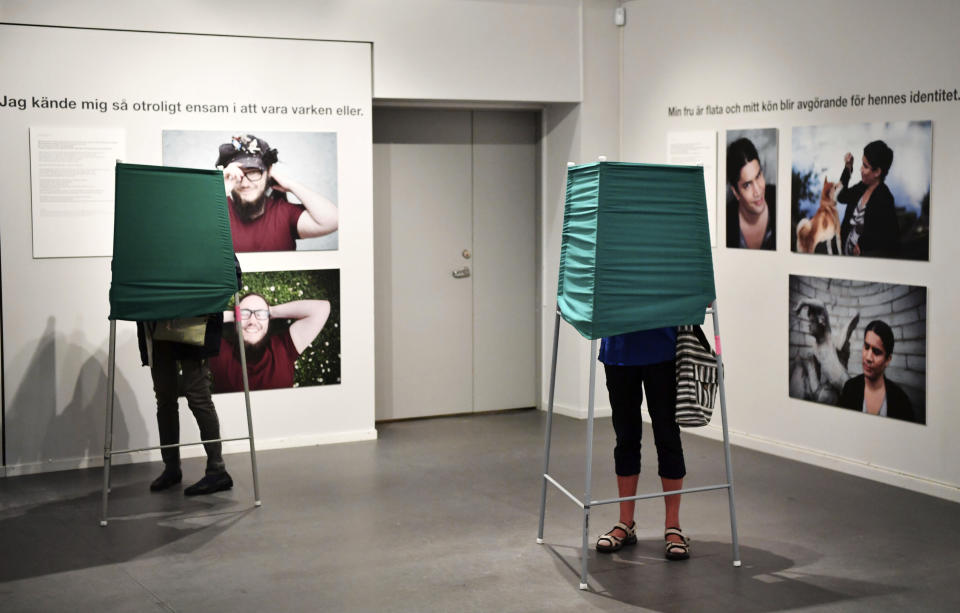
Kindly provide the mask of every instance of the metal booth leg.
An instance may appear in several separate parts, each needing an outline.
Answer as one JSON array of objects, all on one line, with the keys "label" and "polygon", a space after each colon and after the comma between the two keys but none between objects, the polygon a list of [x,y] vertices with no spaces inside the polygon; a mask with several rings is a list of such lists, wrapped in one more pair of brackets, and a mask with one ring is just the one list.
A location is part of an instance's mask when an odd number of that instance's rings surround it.
[{"label": "metal booth leg", "polygon": [[109,340],[107,374],[108,381],[107,388],[107,398],[105,432],[102,504],[102,512],[100,522],[101,527],[107,526],[108,497],[110,486],[110,475],[112,451],[114,396],[115,355],[116,333],[116,320],[109,320]]},{"label": "metal booth leg", "polygon": [[258,471],[254,438],[247,367],[243,340],[242,325],[239,308],[239,304],[240,300],[239,293],[235,293],[234,318],[240,352],[240,357],[248,430],[248,437],[251,459],[252,474],[255,500],[254,504],[258,507],[262,505],[259,488]]},{"label": "metal booth leg", "polygon": [[544,465],[540,506],[539,513],[539,521],[537,543],[542,545],[543,541],[546,497],[547,487],[547,476],[549,472],[549,466],[553,411],[558,351],[558,340],[560,321],[560,313],[557,309],[555,318],[552,353],[551,371],[550,378],[547,416],[545,438]]},{"label": "metal booth leg", "polygon": [[590,343],[590,367],[588,399],[587,436],[586,459],[585,492],[583,502],[583,520],[581,572],[580,590],[588,590],[587,576],[588,558],[588,541],[589,519],[591,504],[591,484],[594,414],[596,369],[596,339]]},{"label": "metal booth leg", "polygon": [[732,544],[733,566],[737,567],[741,566],[736,515],[732,466],[725,398],[725,389],[719,326],[719,321],[717,309],[717,300],[712,303],[712,311],[719,381],[719,394],[725,463],[728,488],[728,497]]}]

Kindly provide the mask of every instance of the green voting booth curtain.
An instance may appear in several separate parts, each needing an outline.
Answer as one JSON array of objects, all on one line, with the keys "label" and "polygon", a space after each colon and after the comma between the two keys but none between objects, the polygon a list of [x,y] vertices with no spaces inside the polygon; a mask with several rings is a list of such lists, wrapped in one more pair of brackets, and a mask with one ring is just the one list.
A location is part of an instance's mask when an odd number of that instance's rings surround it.
[{"label": "green voting booth curtain", "polygon": [[715,290],[703,173],[702,167],[599,162],[569,168],[563,229],[558,290],[558,304],[562,317],[583,336],[590,339],[661,327],[703,323],[706,308],[715,298]]},{"label": "green voting booth curtain", "polygon": [[217,170],[203,170],[117,163],[116,171],[114,239],[110,296],[110,319],[129,320],[154,320],[195,316],[224,310],[237,287],[231,235],[222,173]]}]

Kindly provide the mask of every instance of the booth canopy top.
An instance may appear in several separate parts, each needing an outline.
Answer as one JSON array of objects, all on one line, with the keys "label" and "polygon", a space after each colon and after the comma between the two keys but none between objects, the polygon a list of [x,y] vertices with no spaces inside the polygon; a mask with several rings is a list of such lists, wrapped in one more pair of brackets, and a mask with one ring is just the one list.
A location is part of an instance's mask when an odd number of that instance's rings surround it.
[{"label": "booth canopy top", "polygon": [[227,204],[222,171],[116,163],[114,239],[110,296],[110,319],[131,320],[155,320],[195,316],[222,311],[238,288]]},{"label": "booth canopy top", "polygon": [[703,323],[706,309],[716,296],[715,291],[703,167],[615,162],[596,162],[568,168],[568,173],[558,287],[558,307],[562,316],[584,337],[592,339],[635,331],[671,326]]}]

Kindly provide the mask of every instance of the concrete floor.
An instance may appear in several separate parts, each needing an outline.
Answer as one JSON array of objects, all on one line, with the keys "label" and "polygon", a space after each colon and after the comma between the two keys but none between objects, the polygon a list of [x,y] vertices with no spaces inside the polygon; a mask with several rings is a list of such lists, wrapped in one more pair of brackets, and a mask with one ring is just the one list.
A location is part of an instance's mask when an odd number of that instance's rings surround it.
[{"label": "concrete floor", "polygon": [[[160,464],[117,467],[108,528],[99,528],[100,469],[0,479],[0,611],[200,611],[411,611],[665,611],[960,611],[960,505],[931,497],[743,449],[733,448],[742,567],[732,568],[726,492],[686,495],[682,505],[683,528],[693,539],[691,561],[667,563],[662,556],[662,500],[638,504],[639,544],[615,555],[589,554],[590,591],[579,591],[579,508],[552,488],[548,500],[544,546],[535,544],[542,464],[544,415],[533,411],[380,424],[378,441],[261,452],[259,457],[263,507],[254,508],[248,455],[226,456],[236,489],[205,498],[184,499],[181,489],[151,495],[147,488]],[[582,492],[585,422],[556,417],[551,473],[574,492]],[[722,447],[717,442],[685,435],[689,487],[723,482]],[[594,481],[595,499],[616,496],[612,470],[612,428],[608,419],[597,421]],[[617,520],[615,506],[594,509],[590,543]],[[645,492],[657,488],[655,453],[646,453],[640,486]],[[184,461],[185,482],[201,477],[202,459]]]}]

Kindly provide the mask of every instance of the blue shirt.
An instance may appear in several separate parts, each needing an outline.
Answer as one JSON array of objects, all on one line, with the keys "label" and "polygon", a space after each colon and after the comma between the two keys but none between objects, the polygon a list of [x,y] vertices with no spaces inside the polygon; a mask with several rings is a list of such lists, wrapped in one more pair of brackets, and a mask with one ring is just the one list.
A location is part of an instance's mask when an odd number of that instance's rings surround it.
[{"label": "blue shirt", "polygon": [[674,326],[656,329],[639,331],[608,337],[602,338],[598,358],[602,363],[612,365],[632,365],[639,366],[659,363],[675,359],[677,330]]}]

